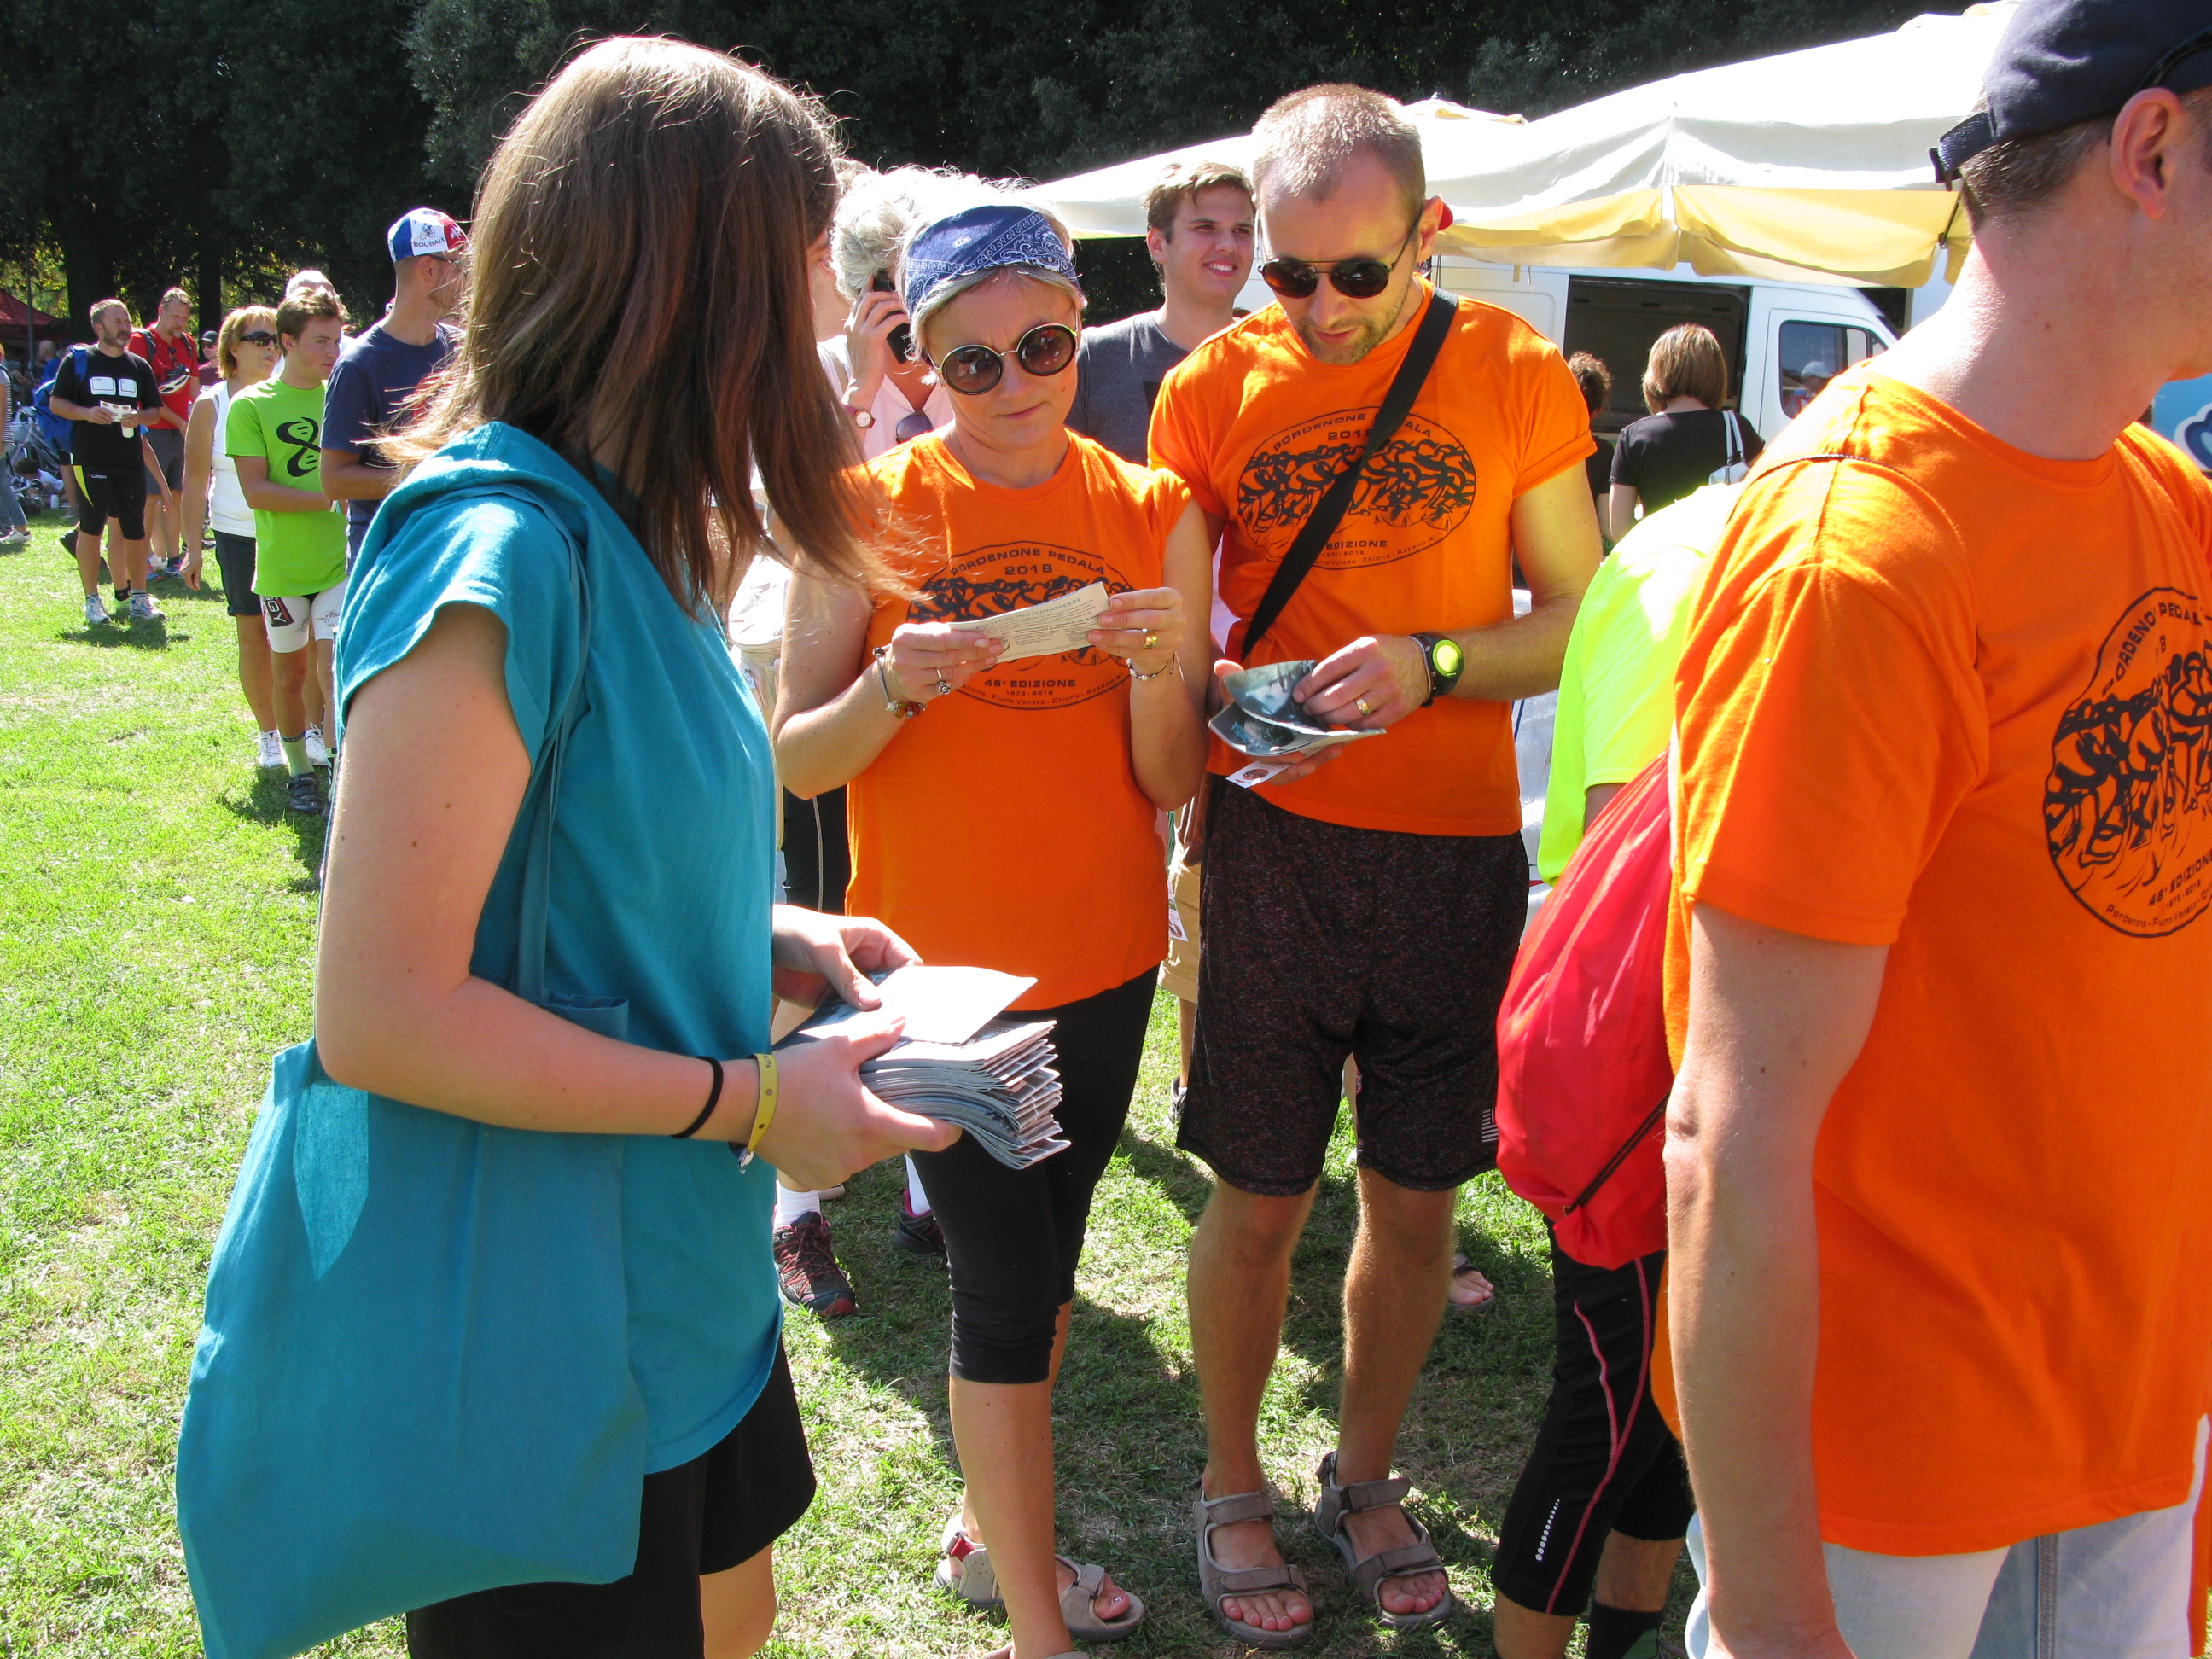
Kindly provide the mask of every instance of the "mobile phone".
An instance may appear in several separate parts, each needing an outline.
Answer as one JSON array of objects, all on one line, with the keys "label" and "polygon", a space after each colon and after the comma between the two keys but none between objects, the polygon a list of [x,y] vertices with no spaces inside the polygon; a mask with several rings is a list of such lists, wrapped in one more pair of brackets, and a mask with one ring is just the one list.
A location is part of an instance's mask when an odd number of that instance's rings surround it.
[{"label": "mobile phone", "polygon": [[[887,344],[896,362],[903,363],[912,359],[914,353],[911,327],[902,323],[887,336]],[[887,270],[878,268],[871,283],[872,291],[896,292],[896,286]]]}]

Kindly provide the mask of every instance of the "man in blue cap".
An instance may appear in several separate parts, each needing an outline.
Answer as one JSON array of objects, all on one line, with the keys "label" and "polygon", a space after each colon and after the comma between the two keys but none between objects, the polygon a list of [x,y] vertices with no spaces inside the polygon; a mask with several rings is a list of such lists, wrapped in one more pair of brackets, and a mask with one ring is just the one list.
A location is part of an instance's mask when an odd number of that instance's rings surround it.
[{"label": "man in blue cap", "polygon": [[1758,465],[1711,562],[1676,680],[1677,817],[1668,1015],[1680,1065],[1668,1115],[1669,1321],[1653,1366],[1662,1405],[1677,1412],[1699,1512],[1690,1541],[1703,1586],[1686,1633],[1692,1654],[1871,1659],[2027,1659],[2044,1654],[2185,1655],[2204,1609],[2191,1586],[2212,1376],[2212,1242],[2203,1198],[2212,1180],[2212,681],[2211,489],[2183,456],[2135,422],[2163,382],[2212,373],[2212,11],[2206,0],[2023,0],[1987,69],[1984,106],[1942,138],[1937,173],[1959,186],[1977,239],[1951,302],[1887,355],[1838,374]]},{"label": "man in blue cap", "polygon": [[459,304],[465,283],[466,234],[450,216],[433,208],[416,208],[404,215],[386,233],[395,274],[395,296],[385,316],[349,344],[327,386],[321,460],[323,486],[329,496],[347,502],[346,561],[349,570],[381,499],[392,487],[394,473],[376,452],[375,438],[405,413],[407,402],[427,377],[445,364],[459,338],[459,331],[443,319]]}]

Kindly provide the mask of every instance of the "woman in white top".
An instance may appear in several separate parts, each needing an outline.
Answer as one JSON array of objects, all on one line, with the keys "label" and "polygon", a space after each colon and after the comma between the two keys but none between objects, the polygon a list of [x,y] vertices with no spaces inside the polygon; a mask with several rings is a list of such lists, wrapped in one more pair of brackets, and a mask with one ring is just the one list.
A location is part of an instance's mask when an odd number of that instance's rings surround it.
[{"label": "woman in white top", "polygon": [[284,768],[273,703],[270,652],[258,599],[253,591],[255,521],[239,484],[234,462],[216,441],[223,428],[232,396],[270,376],[278,359],[275,312],[267,307],[235,308],[222,321],[215,352],[224,378],[204,392],[194,404],[186,429],[184,491],[185,562],[184,580],[198,590],[204,561],[204,531],[211,530],[227,609],[237,629],[240,683],[258,729],[258,765],[267,770]]}]

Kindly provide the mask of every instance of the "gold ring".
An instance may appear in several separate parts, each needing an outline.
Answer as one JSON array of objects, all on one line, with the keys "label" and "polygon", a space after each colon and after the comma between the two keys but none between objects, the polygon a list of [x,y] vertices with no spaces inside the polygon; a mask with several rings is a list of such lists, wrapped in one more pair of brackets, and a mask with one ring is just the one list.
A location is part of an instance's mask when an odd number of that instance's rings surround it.
[{"label": "gold ring", "polygon": [[1157,633],[1148,629],[1143,635],[1143,648],[1147,651],[1157,650],[1158,644],[1158,638]]},{"label": "gold ring", "polygon": [[1355,707],[1358,713],[1363,716],[1366,715],[1370,713],[1370,708],[1365,698],[1356,699]]}]

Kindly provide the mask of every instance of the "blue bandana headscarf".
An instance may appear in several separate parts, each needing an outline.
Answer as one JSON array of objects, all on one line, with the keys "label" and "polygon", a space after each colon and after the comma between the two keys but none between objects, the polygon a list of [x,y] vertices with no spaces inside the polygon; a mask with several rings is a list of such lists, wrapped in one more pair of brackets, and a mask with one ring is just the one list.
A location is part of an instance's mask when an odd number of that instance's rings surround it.
[{"label": "blue bandana headscarf", "polygon": [[1027,265],[1054,271],[1080,287],[1076,266],[1047,217],[1032,209],[1018,205],[991,204],[969,208],[930,223],[915,235],[906,252],[902,270],[902,299],[908,315],[919,323],[933,294],[949,282],[994,269]]}]

